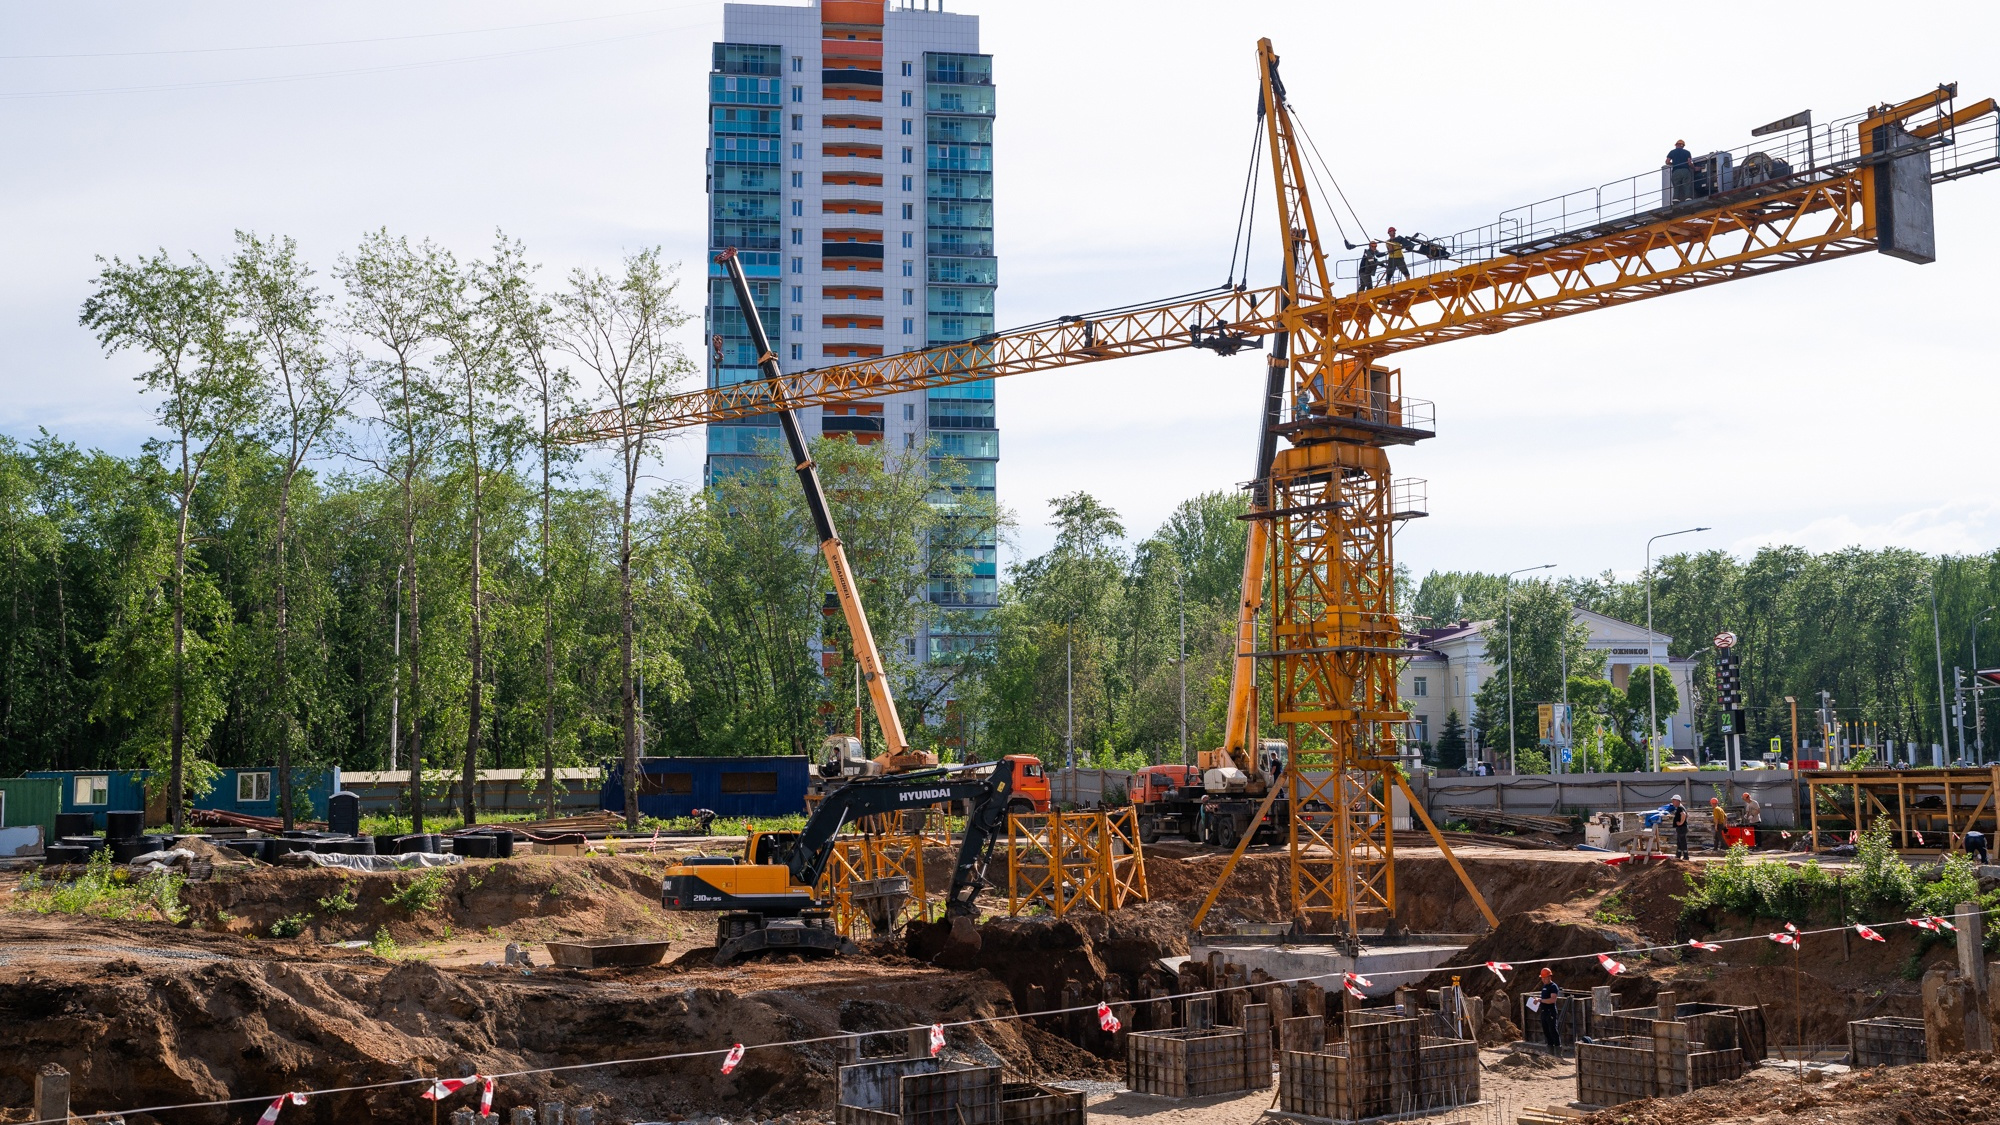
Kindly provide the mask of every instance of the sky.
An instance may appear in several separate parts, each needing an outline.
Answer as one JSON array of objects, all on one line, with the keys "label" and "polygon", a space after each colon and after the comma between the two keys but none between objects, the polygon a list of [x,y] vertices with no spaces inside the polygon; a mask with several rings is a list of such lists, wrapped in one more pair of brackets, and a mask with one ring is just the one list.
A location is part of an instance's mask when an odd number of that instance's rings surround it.
[{"label": "sky", "polygon": [[[371,228],[433,239],[465,256],[483,252],[497,229],[524,240],[550,280],[651,245],[698,274],[703,251],[705,78],[720,2],[85,3],[0,7],[0,264],[0,432],[26,439],[42,427],[68,440],[129,455],[152,431],[151,407],[131,383],[137,360],[105,357],[76,319],[99,258],[166,250],[223,258],[237,229],[293,236],[323,271]],[[1806,18],[1771,13],[1745,23],[1741,4],[1382,4],[951,0],[950,10],[976,13],[995,64],[999,318],[1005,327],[1218,285],[1227,272],[1255,103],[1255,40],[1273,37],[1297,112],[1367,231],[1460,231],[1518,205],[1653,169],[1679,137],[1698,151],[1747,144],[1750,127],[1809,107],[1825,122],[1956,79],[1966,100],[2000,94],[2000,5],[1936,4],[1899,34],[1878,4],[1825,3]],[[1938,187],[1938,262],[1922,267],[1871,254],[1401,355],[1405,393],[1436,402],[1437,438],[1392,454],[1396,475],[1426,479],[1430,514],[1398,533],[1396,556],[1415,572],[1556,564],[1559,573],[1637,572],[1648,535],[1700,524],[1714,530],[1661,545],[1752,551],[1768,543],[1966,553],[2000,547],[2000,503],[1989,442],[2000,401],[1992,328],[2000,228],[2000,173]],[[1151,531],[1182,499],[1250,476],[1262,357],[1183,352],[1000,380],[1000,501],[1015,514],[1014,557],[1047,549],[1049,499],[1082,488],[1117,510],[1135,537]],[[659,477],[699,482],[700,438],[670,442]]]}]

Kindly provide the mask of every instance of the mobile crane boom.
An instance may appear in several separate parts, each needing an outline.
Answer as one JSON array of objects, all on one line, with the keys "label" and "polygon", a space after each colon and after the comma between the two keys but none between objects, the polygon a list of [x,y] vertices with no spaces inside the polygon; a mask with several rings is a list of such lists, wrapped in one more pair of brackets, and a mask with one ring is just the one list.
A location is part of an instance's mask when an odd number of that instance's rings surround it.
[{"label": "mobile crane boom", "polygon": [[[820,481],[793,408],[780,396],[775,409],[794,465],[850,636],[854,652],[887,746],[886,757],[893,762],[907,760],[908,746],[889,682]],[[746,276],[734,247],[723,250],[715,259],[727,271],[759,359],[757,364],[767,383],[775,387],[783,386],[782,374],[755,305]]]}]

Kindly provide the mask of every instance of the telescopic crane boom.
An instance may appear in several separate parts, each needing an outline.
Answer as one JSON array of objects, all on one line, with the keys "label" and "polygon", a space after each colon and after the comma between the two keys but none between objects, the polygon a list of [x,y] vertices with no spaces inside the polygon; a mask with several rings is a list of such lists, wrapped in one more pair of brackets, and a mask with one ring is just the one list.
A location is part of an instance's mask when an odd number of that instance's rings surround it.
[{"label": "telescopic crane boom", "polygon": [[[887,747],[885,758],[895,769],[913,763],[889,682],[820,481],[794,410],[780,398],[775,409],[798,477],[850,636],[854,652]],[[716,261],[726,269],[749,331],[765,381],[775,387],[782,385],[782,374],[755,305],[746,276],[734,247],[717,254]],[[925,754],[923,764],[935,764],[935,758]]]},{"label": "telescopic crane boom", "polygon": [[[560,431],[573,442],[679,427],[1202,345],[1227,355],[1249,338],[1277,336],[1252,504],[1267,557],[1246,570],[1236,667],[1267,660],[1271,710],[1291,749],[1283,779],[1264,798],[1331,809],[1331,820],[1290,819],[1290,900],[1295,921],[1356,934],[1363,918],[1396,913],[1391,792],[1409,792],[1395,770],[1405,719],[1396,691],[1397,664],[1409,653],[1394,602],[1393,527],[1421,509],[1414,491],[1390,478],[1386,448],[1434,436],[1432,404],[1403,395],[1400,372],[1379,365],[1392,353],[1874,250],[1921,264],[1934,256],[1930,207],[1932,186],[2000,167],[1999,113],[1991,98],[1959,108],[1955,84],[1814,129],[1806,146],[1701,156],[1698,189],[1670,192],[1665,168],[1503,214],[1499,223],[1426,245],[1412,277],[1337,294],[1338,266],[1323,254],[1308,188],[1313,176],[1268,38],[1257,45],[1259,106],[1276,203],[1281,281],[1265,288],[1227,288],[1050,322],[936,347],[781,376],[766,350],[763,381],[713,387],[651,403],[639,417],[608,412],[574,418]],[[1243,751],[1256,724],[1247,673],[1232,694],[1230,750]],[[1269,606],[1268,651],[1258,651],[1250,623],[1260,600]],[[1246,834],[1220,877],[1224,882],[1249,839]],[[1443,845],[1419,803],[1410,806]]]}]

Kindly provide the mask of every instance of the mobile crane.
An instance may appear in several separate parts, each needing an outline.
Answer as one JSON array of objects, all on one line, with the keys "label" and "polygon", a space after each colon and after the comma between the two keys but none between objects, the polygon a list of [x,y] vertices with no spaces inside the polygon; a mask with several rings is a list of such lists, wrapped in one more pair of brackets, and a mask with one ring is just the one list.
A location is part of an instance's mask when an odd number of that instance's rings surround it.
[{"label": "mobile crane", "polygon": [[855,949],[835,928],[830,907],[816,893],[843,827],[868,817],[887,816],[953,802],[965,802],[965,823],[945,904],[946,919],[957,930],[976,916],[976,898],[989,884],[985,875],[995,841],[1004,833],[1009,802],[1020,785],[1024,764],[1011,758],[999,762],[916,770],[890,775],[857,778],[822,798],[802,832],[756,832],[748,838],[744,857],[694,857],[669,868],[662,879],[661,906],[674,911],[719,911],[714,962],[720,966],[758,952],[775,949],[830,954]]},{"label": "mobile crane", "polygon": [[[654,431],[1196,346],[1232,355],[1254,338],[1271,337],[1231,706],[1232,734],[1220,752],[1238,768],[1256,724],[1254,660],[1267,662],[1273,720],[1287,732],[1285,765],[1254,814],[1260,824],[1281,795],[1290,809],[1325,808],[1329,817],[1290,817],[1286,828],[1293,921],[1358,936],[1363,920],[1396,915],[1391,794],[1411,794],[1395,768],[1406,719],[1397,697],[1396,670],[1408,653],[1394,599],[1393,529],[1422,510],[1420,483],[1391,479],[1386,448],[1435,436],[1432,404],[1402,394],[1401,373],[1379,362],[1402,351],[1870,251],[1922,264],[1934,258],[1931,187],[2000,167],[2000,137],[1960,133],[2000,116],[1992,98],[1959,107],[1955,83],[1821,127],[1805,122],[1805,145],[1728,160],[1703,156],[1698,187],[1683,193],[1665,169],[1507,213],[1492,226],[1428,243],[1410,277],[1336,294],[1339,266],[1323,250],[1309,186],[1318,175],[1288,100],[1270,40],[1257,43],[1259,131],[1276,201],[1280,281],[1262,288],[1238,285],[795,374],[691,392],[652,403],[638,418],[606,412],[573,418],[562,429],[570,441],[593,441],[635,428]],[[1409,803],[1488,919],[1495,919],[1418,802]],[[1244,834],[1193,922],[1199,925],[1254,834]],[[1258,651],[1254,621],[1268,606],[1267,651]],[[1759,135],[1796,127],[1776,121]]]}]

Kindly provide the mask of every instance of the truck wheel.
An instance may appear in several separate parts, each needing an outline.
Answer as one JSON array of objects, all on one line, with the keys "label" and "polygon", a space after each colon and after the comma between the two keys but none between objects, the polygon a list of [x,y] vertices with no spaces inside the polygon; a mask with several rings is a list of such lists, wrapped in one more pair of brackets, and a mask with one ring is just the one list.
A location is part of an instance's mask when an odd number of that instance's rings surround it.
[{"label": "truck wheel", "polygon": [[1157,842],[1160,834],[1158,821],[1156,817],[1146,816],[1139,819],[1139,839],[1142,844],[1151,845]]},{"label": "truck wheel", "polygon": [[1031,814],[1035,811],[1032,802],[1024,799],[1019,799],[1008,802],[1007,810],[1010,815],[1024,815]]},{"label": "truck wheel", "polygon": [[1191,820],[1186,823],[1181,834],[1188,843],[1200,843],[1200,831],[1198,825]]},{"label": "truck wheel", "polygon": [[1225,849],[1233,850],[1238,842],[1238,834],[1233,820],[1223,820],[1217,827],[1217,845]]}]

